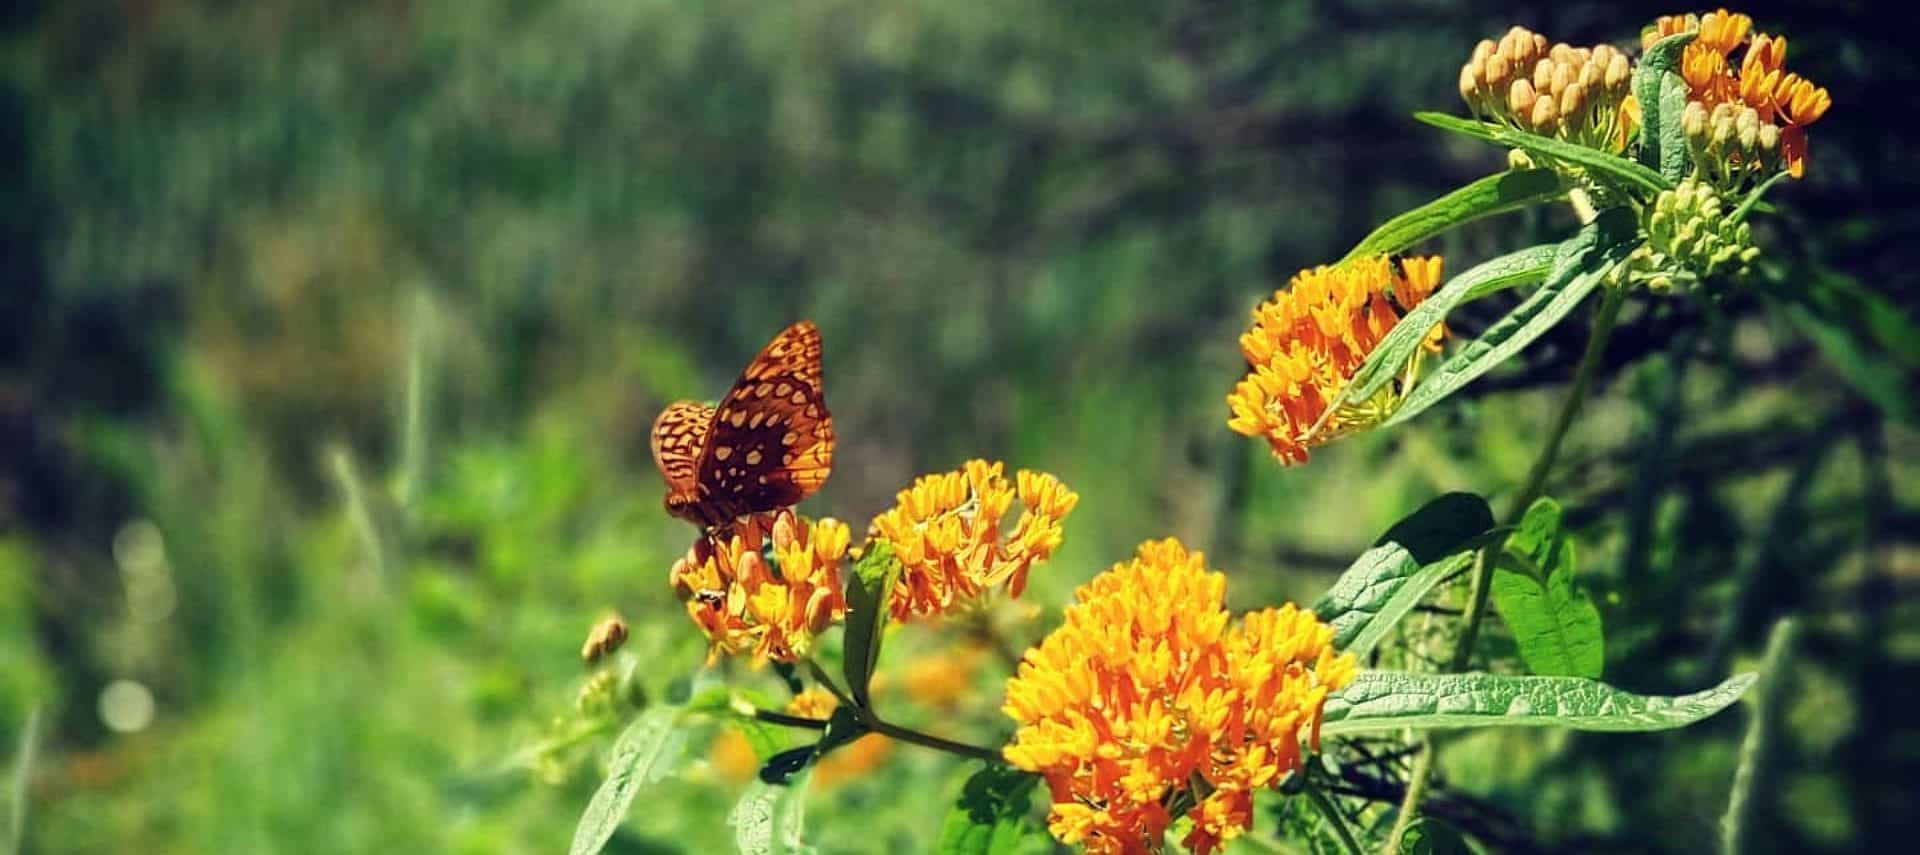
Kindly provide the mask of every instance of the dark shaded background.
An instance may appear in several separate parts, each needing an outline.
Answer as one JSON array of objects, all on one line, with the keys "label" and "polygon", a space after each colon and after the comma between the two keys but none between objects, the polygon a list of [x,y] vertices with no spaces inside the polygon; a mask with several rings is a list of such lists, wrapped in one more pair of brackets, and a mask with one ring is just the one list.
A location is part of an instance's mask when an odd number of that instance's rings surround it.
[{"label": "dark shaded background", "polygon": [[[0,121],[0,738],[13,745],[30,708],[44,709],[47,740],[31,778],[27,851],[538,851],[560,846],[593,784],[595,743],[534,763],[523,750],[571,708],[579,636],[603,606],[620,606],[636,624],[635,651],[663,664],[655,691],[701,664],[701,646],[659,580],[690,532],[663,516],[644,431],[667,400],[717,397],[754,348],[791,319],[813,317],[827,337],[827,386],[841,438],[834,478],[808,510],[861,524],[914,475],[982,455],[1057,473],[1084,495],[1059,558],[1036,576],[1031,601],[1056,611],[1075,585],[1149,537],[1177,534],[1232,571],[1235,606],[1311,596],[1392,520],[1443,489],[1500,494],[1519,483],[1583,339],[1575,323],[1403,432],[1355,438],[1287,471],[1223,426],[1245,312],[1299,268],[1334,259],[1382,218],[1502,166],[1503,153],[1414,123],[1414,109],[1460,110],[1453,80],[1473,43],[1518,22],[1560,41],[1629,43],[1664,6],[1590,3],[881,3],[76,1],[6,6]],[[1751,662],[1775,618],[1800,614],[1809,625],[1754,841],[1782,851],[1844,851],[1909,839],[1920,750],[1908,711],[1916,699],[1914,350],[1889,307],[1913,314],[1920,171],[1904,118],[1920,108],[1919,19],[1894,5],[1799,3],[1742,8],[1791,43],[1789,66],[1831,89],[1836,107],[1813,128],[1810,176],[1776,192],[1764,282],[1714,308],[1683,299],[1632,306],[1552,492],[1570,506],[1608,629],[1608,680],[1638,691],[1690,691]],[[1733,712],[1681,733],[1652,736],[1493,734],[1464,742],[1443,767],[1442,794],[1493,808],[1499,846],[1551,850],[1695,850],[1714,840],[1746,714]],[[877,774],[817,795],[810,824],[825,851],[925,848],[964,768],[899,752]],[[709,851],[739,784],[702,766],[615,843],[632,851]],[[1451,270],[1564,231],[1561,213],[1505,216],[1438,241]],[[1001,735],[997,664],[972,675],[979,701],[940,718],[946,730]],[[118,679],[150,693],[156,713],[129,733],[108,728],[104,689]],[[1886,305],[1805,304],[1792,295],[1862,292]],[[1455,325],[1470,335],[1505,307],[1471,306]],[[951,640],[929,631],[900,649],[940,650]]]}]

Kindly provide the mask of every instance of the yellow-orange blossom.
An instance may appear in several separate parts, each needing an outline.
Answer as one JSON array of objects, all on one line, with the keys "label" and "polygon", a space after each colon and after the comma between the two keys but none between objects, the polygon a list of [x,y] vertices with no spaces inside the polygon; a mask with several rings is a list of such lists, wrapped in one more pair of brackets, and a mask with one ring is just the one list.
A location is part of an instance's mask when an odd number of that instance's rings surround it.
[{"label": "yellow-orange blossom", "polygon": [[[1309,448],[1348,429],[1364,426],[1380,413],[1367,402],[1351,402],[1320,425],[1329,405],[1380,341],[1405,313],[1426,299],[1438,286],[1443,262],[1439,256],[1395,258],[1380,255],[1304,270],[1253,312],[1254,323],[1239,339],[1249,370],[1227,399],[1232,415],[1227,425],[1241,434],[1266,438],[1275,456],[1287,464],[1307,461]],[[1445,327],[1436,325],[1427,341],[1428,348],[1437,352]]]},{"label": "yellow-orange blossom", "polygon": [[[1052,475],[1020,469],[1011,483],[1004,475],[1004,463],[970,459],[960,470],[923,476],[897,495],[897,504],[871,521],[870,537],[889,542],[903,568],[890,602],[894,619],[935,615],[976,600],[994,585],[1005,583],[1010,596],[1019,597],[1031,567],[1048,559],[1062,541],[1062,522],[1078,502],[1078,496]],[[1023,508],[1010,533],[1002,536],[1001,523],[1017,497]]]},{"label": "yellow-orange blossom", "polygon": [[1179,808],[1195,821],[1184,843],[1196,853],[1209,853],[1250,826],[1253,790],[1273,786],[1299,765],[1301,740],[1316,744],[1326,694],[1352,679],[1354,659],[1331,650],[1332,629],[1291,604],[1250,613],[1237,625],[1223,606],[1224,575],[1206,570],[1203,556],[1172,539],[1143,543],[1135,559],[1114,566],[1079,588],[1061,626],[1029,651],[1007,688],[1006,713],[1021,724],[1004,755],[1015,766],[1042,774],[1052,793],[1049,829],[1060,839],[1096,853],[1154,852]]}]

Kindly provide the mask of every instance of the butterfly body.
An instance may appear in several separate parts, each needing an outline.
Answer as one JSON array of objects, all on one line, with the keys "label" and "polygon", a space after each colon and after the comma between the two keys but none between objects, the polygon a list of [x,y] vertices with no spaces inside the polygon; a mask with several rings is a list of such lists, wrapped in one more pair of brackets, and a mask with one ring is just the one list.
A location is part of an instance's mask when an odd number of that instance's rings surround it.
[{"label": "butterfly body", "polygon": [[817,490],[830,474],[834,435],[821,384],[821,338],[813,323],[801,320],[780,332],[752,361],[717,407],[684,400],[669,405],[654,422],[651,447],[668,488],[664,504],[669,513],[712,531],[744,515],[793,506]]}]

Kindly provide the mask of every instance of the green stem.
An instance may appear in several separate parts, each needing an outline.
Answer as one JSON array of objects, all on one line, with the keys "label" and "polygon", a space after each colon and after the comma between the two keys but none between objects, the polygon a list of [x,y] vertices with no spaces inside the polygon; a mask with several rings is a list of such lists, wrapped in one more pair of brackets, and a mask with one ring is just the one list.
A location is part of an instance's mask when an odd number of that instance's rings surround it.
[{"label": "green stem", "polygon": [[891,738],[964,757],[1001,765],[1007,762],[997,750],[963,743],[924,733],[889,723],[879,719],[868,710],[864,717],[865,723],[875,731]]},{"label": "green stem", "polygon": [[[1607,343],[1624,302],[1625,287],[1609,285],[1603,289],[1602,303],[1592,322],[1590,334],[1572,384],[1548,435],[1547,441],[1535,461],[1521,490],[1516,494],[1505,518],[1515,524],[1542,494],[1564,440],[1580,410],[1597,375]],[[1448,662],[1447,673],[1463,672],[1470,665],[1473,646],[1486,611],[1491,579],[1502,544],[1487,546],[1476,556],[1462,631],[1457,638]],[[1415,818],[1425,794],[1433,766],[1434,739],[1427,735],[1410,774],[1407,789],[1384,851],[1396,851],[1403,833]]]},{"label": "green stem", "polygon": [[861,723],[869,729],[898,740],[969,758],[1000,764],[1007,763],[998,750],[954,741],[889,723],[881,719],[873,709],[858,704],[837,685],[814,660],[809,659],[805,662],[813,678],[835,696],[844,707],[853,711]]},{"label": "green stem", "polygon": [[1349,855],[1360,855],[1364,852],[1348,827],[1344,817],[1340,813],[1336,805],[1322,792],[1309,782],[1304,788],[1304,792],[1334,830]]},{"label": "green stem", "polygon": [[754,709],[754,718],[761,721],[784,726],[817,730],[824,730],[828,725],[827,720],[792,715],[764,709]]}]

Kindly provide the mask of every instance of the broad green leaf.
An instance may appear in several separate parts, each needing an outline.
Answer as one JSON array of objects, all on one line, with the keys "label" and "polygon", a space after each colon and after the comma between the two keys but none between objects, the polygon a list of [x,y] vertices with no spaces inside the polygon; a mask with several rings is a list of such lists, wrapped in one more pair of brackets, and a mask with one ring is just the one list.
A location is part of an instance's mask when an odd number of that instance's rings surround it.
[{"label": "broad green leaf", "polygon": [[1400,251],[1414,244],[1470,221],[1557,198],[1565,193],[1558,175],[1551,169],[1529,169],[1499,173],[1481,178],[1434,200],[1389,219],[1358,243],[1347,256],[1346,260]]},{"label": "broad green leaf", "polygon": [[1644,696],[1625,692],[1603,683],[1582,678],[1472,674],[1422,674],[1386,671],[1362,671],[1345,687],[1328,698],[1321,733],[1327,737],[1423,730],[1487,727],[1558,727],[1588,731],[1624,732],[1665,730],[1681,727],[1711,716],[1734,702],[1751,686],[1755,678],[1751,673],[1738,675],[1710,689],[1682,696]]},{"label": "broad green leaf", "polygon": [[1460,551],[1493,526],[1493,518],[1483,499],[1471,494],[1451,493],[1435,499],[1399,522],[1355,562],[1312,607],[1316,615],[1333,626],[1335,648],[1364,657],[1434,586],[1472,561],[1471,553]]},{"label": "broad green leaf", "polygon": [[1654,170],[1634,161],[1594,149],[1493,124],[1442,113],[1418,112],[1413,115],[1418,120],[1439,128],[1505,146],[1523,149],[1531,153],[1583,167],[1592,175],[1611,179],[1648,197],[1672,187],[1673,183]]},{"label": "broad green leaf", "polygon": [[1604,662],[1602,627],[1598,609],[1576,580],[1575,544],[1560,530],[1561,508],[1553,499],[1541,498],[1528,508],[1518,528],[1507,541],[1500,563],[1496,566],[1490,590],[1497,611],[1513,631],[1520,656],[1532,674],[1599,678]]},{"label": "broad green leaf", "polygon": [[940,855],[1017,855],[1021,853],[1042,853],[1052,850],[1046,832],[1031,816],[1031,792],[1039,780],[1037,776],[1004,766],[989,764],[969,778],[959,799],[946,816],[937,848]]},{"label": "broad green leaf", "polygon": [[1429,501],[1394,524],[1374,542],[1376,547],[1396,542],[1410,552],[1415,560],[1421,563],[1431,563],[1460,550],[1493,528],[1496,524],[1491,509],[1483,498],[1473,493],[1456,491],[1443,494]]},{"label": "broad green leaf", "polygon": [[1616,208],[1604,212],[1560,246],[1551,272],[1543,285],[1506,316],[1442,364],[1434,374],[1421,380],[1407,396],[1396,413],[1384,423],[1388,425],[1403,423],[1516,354],[1570,314],[1631,251],[1638,239],[1635,219],[1628,209]]},{"label": "broad green leaf", "polygon": [[1483,499],[1470,493],[1448,493],[1433,500],[1395,524],[1311,606],[1316,615],[1334,627],[1336,648],[1363,657],[1436,585],[1472,560],[1468,547],[1494,525],[1493,515]]},{"label": "broad green leaf", "polygon": [[679,727],[682,708],[662,705],[650,708],[641,713],[617,739],[610,756],[608,775],[591,799],[578,825],[569,851],[571,855],[591,855],[598,853],[623,821],[635,797],[646,785],[659,781],[673,772],[685,753],[685,737]]},{"label": "broad green leaf", "polygon": [[728,816],[728,824],[733,827],[737,851],[743,855],[780,855],[807,851],[803,843],[805,786],[810,776],[800,775],[783,784],[772,784],[758,780],[751,782]]},{"label": "broad green leaf", "polygon": [[901,568],[888,542],[875,540],[855,564],[848,581],[847,601],[848,605],[844,635],[843,672],[854,700],[864,707],[870,706],[868,690],[878,659],[889,614],[889,599]]},{"label": "broad green leaf", "polygon": [[1427,817],[1423,817],[1411,823],[1401,837],[1398,849],[1399,855],[1466,855],[1471,852],[1458,831],[1449,825]]},{"label": "broad green leaf", "polygon": [[1369,400],[1396,378],[1423,344],[1429,331],[1458,306],[1510,287],[1542,280],[1549,274],[1558,249],[1557,245],[1543,245],[1525,249],[1486,261],[1454,277],[1405,316],[1384,336],[1350,380],[1326,409],[1321,421],[1327,421],[1344,402]]},{"label": "broad green leaf", "polygon": [[1687,100],[1687,85],[1678,72],[1683,49],[1698,36],[1697,31],[1676,34],[1660,40],[1646,50],[1634,72],[1632,86],[1642,114],[1639,161],[1646,166],[1653,168],[1668,182],[1680,181],[1690,168],[1688,148],[1681,119]]}]

